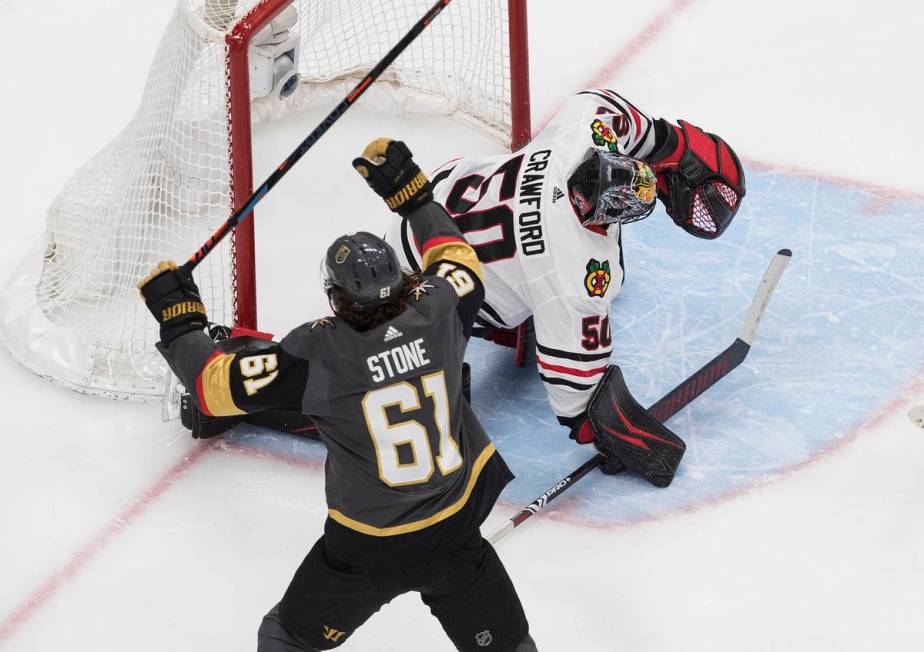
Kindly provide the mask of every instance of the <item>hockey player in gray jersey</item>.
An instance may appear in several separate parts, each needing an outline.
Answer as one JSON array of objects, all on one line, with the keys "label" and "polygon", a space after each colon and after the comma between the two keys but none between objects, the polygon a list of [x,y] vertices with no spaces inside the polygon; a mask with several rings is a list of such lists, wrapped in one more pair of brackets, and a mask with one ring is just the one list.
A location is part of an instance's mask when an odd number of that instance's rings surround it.
[{"label": "hockey player in gray jersey", "polygon": [[329,650],[339,646],[381,606],[402,593],[417,590],[459,650],[535,651],[523,609],[504,567],[478,529],[512,475],[462,396],[462,363],[467,341],[485,293],[478,259],[444,209],[433,201],[431,185],[402,142],[380,139],[371,143],[353,165],[390,208],[408,220],[422,252],[422,274],[402,273],[396,254],[383,240],[365,232],[340,237],[329,247],[324,265],[324,281],[335,315],[299,326],[279,342],[235,337],[217,346],[203,331],[207,318],[193,279],[171,263],[162,263],[138,286],[161,328],[160,352],[194,396],[201,412],[214,417],[248,414],[267,409],[299,409],[313,420],[328,451],[325,473],[329,513],[324,533],[300,566],[280,603],[267,614],[259,630],[258,649],[262,652]]}]

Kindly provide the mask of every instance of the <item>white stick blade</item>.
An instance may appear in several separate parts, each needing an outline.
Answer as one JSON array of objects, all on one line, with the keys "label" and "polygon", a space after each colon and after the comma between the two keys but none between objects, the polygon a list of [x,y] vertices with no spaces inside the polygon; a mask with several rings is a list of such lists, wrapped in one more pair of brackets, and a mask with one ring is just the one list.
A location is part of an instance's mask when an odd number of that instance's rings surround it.
[{"label": "white stick blade", "polygon": [[774,256],[762,278],[759,286],[751,305],[747,316],[738,337],[748,344],[752,344],[760,321],[778,283],[791,259],[793,253],[788,249],[782,249]]}]

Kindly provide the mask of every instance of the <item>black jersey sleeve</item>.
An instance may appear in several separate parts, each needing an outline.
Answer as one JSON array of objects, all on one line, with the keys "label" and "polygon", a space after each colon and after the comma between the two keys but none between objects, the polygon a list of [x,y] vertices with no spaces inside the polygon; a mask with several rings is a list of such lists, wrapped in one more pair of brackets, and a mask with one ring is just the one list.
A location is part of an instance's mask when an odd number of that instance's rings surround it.
[{"label": "black jersey sleeve", "polygon": [[455,291],[459,299],[456,309],[463,326],[466,337],[470,336],[473,323],[484,299],[485,292],[480,263],[474,250],[464,239],[458,227],[440,204],[430,201],[406,217],[422,255],[421,267],[424,276],[438,276],[446,279]]},{"label": "black jersey sleeve", "polygon": [[202,332],[197,331],[180,337],[168,347],[159,347],[161,352],[197,403],[202,412],[210,416],[235,416],[270,409],[300,409],[308,375],[308,361],[291,355],[276,342],[249,337],[232,338],[218,345]]}]

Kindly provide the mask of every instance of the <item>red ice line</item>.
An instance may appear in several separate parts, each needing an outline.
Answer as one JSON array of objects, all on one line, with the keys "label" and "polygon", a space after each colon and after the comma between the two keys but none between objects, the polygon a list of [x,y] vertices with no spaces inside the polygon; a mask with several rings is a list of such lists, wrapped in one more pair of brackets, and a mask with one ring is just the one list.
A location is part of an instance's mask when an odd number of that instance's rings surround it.
[{"label": "red ice line", "polygon": [[[780,469],[772,474],[713,496],[660,512],[656,515],[647,515],[616,522],[603,523],[578,516],[566,509],[567,501],[562,501],[556,511],[549,512],[548,519],[595,529],[616,529],[634,526],[644,523],[663,521],[680,514],[688,514],[747,495],[768,484],[780,481],[831,456],[856,440],[861,434],[875,429],[899,407],[924,391],[924,371],[894,399],[851,428],[841,437],[802,460]],[[571,503],[576,500],[572,496]]]},{"label": "red ice line", "polygon": [[[670,5],[658,14],[639,32],[627,42],[617,54],[577,90],[600,87],[619,73],[633,60],[647,48],[681,12],[694,4],[697,0],[673,0]],[[534,136],[540,132],[554,116],[556,112],[552,112],[537,123],[533,130]]]},{"label": "red ice line", "polygon": [[[200,445],[191,451],[118,515],[86,545],[77,551],[65,565],[54,573],[0,625],[0,643],[6,641],[23,625],[63,586],[84,570],[115,537],[144,512],[180,478],[201,460],[206,452],[215,449],[214,445]],[[659,14],[641,31],[634,37],[582,88],[598,86],[616,75],[666,28],[680,12],[693,5],[696,0],[674,0],[671,5]],[[811,170],[794,166],[782,166],[746,159],[748,166],[795,176],[820,179],[829,183],[860,188],[886,198],[907,198],[924,200],[924,194],[880,186],[844,177],[821,175]],[[924,379],[921,379],[900,397],[883,408],[869,420],[855,428],[839,441],[820,451],[809,459],[784,469],[777,477],[783,477],[830,454],[855,439],[861,432],[873,428],[913,392],[924,388]],[[226,446],[224,450],[257,458],[277,460],[289,464],[317,469],[322,465],[318,462],[301,460],[292,456],[266,452],[247,447]],[[756,487],[757,483],[664,514],[657,518],[664,518],[675,512],[691,512],[710,504],[714,504],[751,491]],[[579,519],[567,518],[562,520],[591,527],[601,527],[600,523],[586,522]],[[539,123],[537,132],[551,119],[551,115]],[[624,526],[655,518],[644,518],[636,521],[619,524]],[[556,511],[549,516],[555,518]],[[607,528],[615,527],[608,523]]]},{"label": "red ice line", "polygon": [[75,577],[119,534],[149,507],[192,467],[200,460],[204,453],[213,447],[206,445],[201,445],[194,448],[116,516],[88,543],[78,550],[65,565],[54,573],[8,617],[0,625],[0,643],[4,642],[21,626],[65,584]]}]

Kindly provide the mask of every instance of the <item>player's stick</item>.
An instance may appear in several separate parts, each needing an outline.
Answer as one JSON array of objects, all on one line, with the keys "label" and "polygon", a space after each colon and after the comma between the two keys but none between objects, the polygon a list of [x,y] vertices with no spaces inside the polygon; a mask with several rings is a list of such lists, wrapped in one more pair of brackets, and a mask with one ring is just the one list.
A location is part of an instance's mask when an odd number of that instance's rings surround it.
[{"label": "player's stick", "polygon": [[[748,354],[762,316],[777,285],[791,258],[791,250],[783,249],[774,256],[762,278],[742,327],[735,341],[717,356],[681,383],[649,408],[649,413],[663,423],[669,419],[740,364]],[[601,464],[604,459],[598,454],[580,466],[513,516],[505,525],[489,538],[490,543],[496,543],[529,518],[543,509],[552,501]]]},{"label": "player's stick", "polygon": [[253,194],[247,202],[213,233],[211,237],[200,247],[181,268],[189,273],[242,221],[251,214],[255,207],[263,198],[340,117],[345,113],[384,71],[425,29],[452,0],[439,0],[429,10],[411,29],[301,143]]}]

